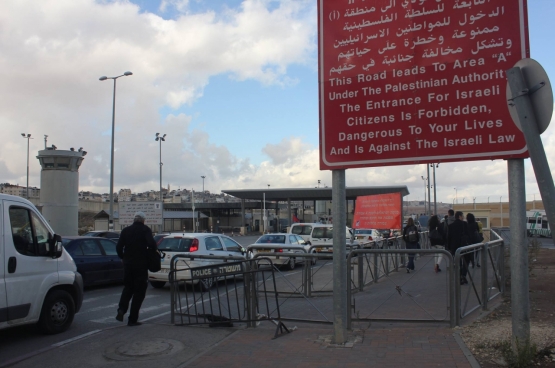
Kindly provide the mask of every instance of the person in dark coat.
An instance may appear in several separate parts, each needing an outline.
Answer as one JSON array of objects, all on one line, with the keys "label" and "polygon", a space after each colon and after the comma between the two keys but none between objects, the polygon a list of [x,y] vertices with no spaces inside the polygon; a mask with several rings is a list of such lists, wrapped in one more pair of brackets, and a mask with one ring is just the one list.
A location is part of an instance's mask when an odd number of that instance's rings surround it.
[{"label": "person in dark coat", "polygon": [[128,319],[128,326],[137,326],[141,324],[138,320],[140,308],[145,297],[148,284],[148,268],[147,253],[148,249],[156,249],[156,245],[150,228],[144,224],[146,217],[143,212],[137,212],[134,217],[134,221],[132,225],[123,229],[120,235],[116,248],[118,256],[123,260],[124,266],[124,288],[121,295],[116,318],[118,321],[122,321],[128,309],[130,302],[132,299],[130,313]]},{"label": "person in dark coat", "polygon": [[[466,218],[469,228],[470,240],[469,244],[477,244],[481,242],[478,236],[480,231],[478,223],[476,221],[475,216],[471,213],[467,213]],[[471,264],[473,269],[475,264],[480,269],[480,261],[479,263],[480,257],[479,250],[478,250],[469,257],[470,264]]]},{"label": "person in dark coat", "polygon": [[[469,237],[469,232],[468,225],[463,219],[464,217],[462,211],[457,211],[455,214],[455,221],[448,226],[448,246],[449,250],[454,256],[457,249],[468,245]],[[461,259],[461,285],[467,284],[468,282],[466,278],[468,262],[467,257],[463,256]]]},{"label": "person in dark coat", "polygon": [[[436,214],[429,219],[428,225],[429,234],[432,234],[432,232],[437,231],[442,238],[432,238],[430,235],[430,244],[432,249],[441,249],[441,250],[445,249],[446,238],[444,235],[444,226],[440,221],[438,216]],[[443,258],[443,254],[437,254],[434,256],[435,260],[435,265],[434,269],[436,273],[441,272],[440,266],[439,266]]]},{"label": "person in dark coat", "polygon": [[[406,245],[406,249],[419,249],[419,239],[420,239],[417,227],[416,227],[413,219],[410,216],[407,222],[407,226],[403,230],[403,239]],[[409,274],[411,270],[415,271],[414,261],[415,255],[408,255],[409,261],[406,269]]]}]

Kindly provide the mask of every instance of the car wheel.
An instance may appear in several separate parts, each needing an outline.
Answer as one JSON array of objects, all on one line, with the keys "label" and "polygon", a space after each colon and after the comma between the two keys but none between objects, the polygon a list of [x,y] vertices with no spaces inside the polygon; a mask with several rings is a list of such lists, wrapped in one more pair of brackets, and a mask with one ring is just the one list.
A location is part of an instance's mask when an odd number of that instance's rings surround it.
[{"label": "car wheel", "polygon": [[46,297],[43,304],[38,324],[42,331],[47,334],[55,334],[63,332],[67,330],[73,321],[75,313],[75,304],[73,299],[68,292],[61,290],[53,290]]},{"label": "car wheel", "polygon": [[164,287],[166,283],[165,281],[149,281],[152,287],[155,288],[159,289]]},{"label": "car wheel", "polygon": [[199,281],[199,288],[203,291],[207,291],[213,287],[214,283],[214,278],[206,278]]},{"label": "car wheel", "polygon": [[296,265],[296,259],[291,257],[288,262],[287,264],[287,268],[290,270],[294,270]]}]

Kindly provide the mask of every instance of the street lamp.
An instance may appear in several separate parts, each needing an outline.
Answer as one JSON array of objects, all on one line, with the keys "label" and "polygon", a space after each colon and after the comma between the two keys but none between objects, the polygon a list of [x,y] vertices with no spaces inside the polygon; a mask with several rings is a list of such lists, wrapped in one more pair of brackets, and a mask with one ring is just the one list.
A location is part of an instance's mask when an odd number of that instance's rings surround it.
[{"label": "street lamp", "polygon": [[131,71],[126,71],[125,73],[119,76],[113,77],[109,77],[103,76],[99,78],[100,81],[104,81],[108,79],[113,79],[114,83],[113,90],[113,102],[112,121],[111,144],[111,156],[110,179],[110,191],[109,196],[110,200],[109,213],[109,230],[113,230],[113,201],[114,203],[113,195],[114,173],[114,147],[115,125],[115,109],[116,87],[116,80],[120,77],[125,76],[129,76],[133,75]]},{"label": "street lamp", "polygon": [[424,178],[422,175],[421,177],[424,182],[424,213],[425,215],[427,211],[426,208],[426,199],[427,183],[427,178]]},{"label": "street lamp", "polygon": [[318,180],[318,189],[320,186],[321,180]]},{"label": "street lamp", "polygon": [[270,184],[267,184],[269,190],[270,187]]},{"label": "street lamp", "polygon": [[160,164],[159,162],[160,168],[160,191],[159,198],[162,202],[163,204],[162,187],[162,170],[163,164],[161,160],[161,145],[164,140],[165,142],[165,138],[166,134],[163,134],[163,136],[160,136],[160,133],[156,133],[155,140],[155,141],[159,141],[160,151]]},{"label": "street lamp", "polygon": [[31,134],[21,133],[22,137],[28,141],[27,150],[27,179],[26,194],[26,198],[29,199],[29,140],[34,138],[31,138]]},{"label": "street lamp", "polygon": [[162,224],[159,228],[160,232],[164,231],[163,230],[164,225],[163,206],[162,185],[162,170],[163,164],[161,160],[161,145],[164,140],[165,142],[165,138],[166,134],[163,134],[163,136],[160,136],[157,132],[156,135],[155,141],[159,141],[160,151],[160,196],[162,215]]},{"label": "street lamp", "polygon": [[207,177],[203,175],[201,177],[203,181],[203,187],[202,185],[203,190],[202,194],[203,192],[202,198],[203,204],[204,202],[204,192],[205,194],[204,186],[204,179]]},{"label": "street lamp", "polygon": [[457,188],[454,188],[455,192],[456,192],[455,199],[455,200],[458,205],[457,192]]}]

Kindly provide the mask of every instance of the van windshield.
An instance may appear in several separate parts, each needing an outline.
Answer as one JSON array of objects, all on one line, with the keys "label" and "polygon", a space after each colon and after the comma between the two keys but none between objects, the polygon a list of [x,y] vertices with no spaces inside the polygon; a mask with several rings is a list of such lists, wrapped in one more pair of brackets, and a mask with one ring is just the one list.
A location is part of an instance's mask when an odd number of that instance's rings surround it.
[{"label": "van windshield", "polygon": [[315,227],[312,233],[312,238],[318,239],[319,238],[333,238],[333,228],[331,227]]},{"label": "van windshield", "polygon": [[167,238],[167,237],[162,240],[158,246],[158,249],[162,251],[179,252],[188,252],[193,239],[189,238]]},{"label": "van windshield", "polygon": [[310,235],[312,231],[312,226],[308,225],[303,225],[299,226],[293,226],[292,230],[290,231],[294,234],[299,235]]}]

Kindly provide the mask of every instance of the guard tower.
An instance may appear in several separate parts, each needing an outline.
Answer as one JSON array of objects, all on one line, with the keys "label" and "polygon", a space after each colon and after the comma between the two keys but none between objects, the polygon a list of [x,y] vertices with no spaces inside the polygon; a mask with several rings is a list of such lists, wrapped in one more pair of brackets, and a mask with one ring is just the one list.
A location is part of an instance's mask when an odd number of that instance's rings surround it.
[{"label": "guard tower", "polygon": [[55,145],[52,146],[38,152],[37,158],[41,165],[41,180],[40,203],[42,207],[42,213],[45,218],[50,224],[56,234],[69,236],[78,235],[78,199],[79,177],[78,170],[87,152],[80,148],[77,152],[72,148],[69,150],[57,150]]}]

